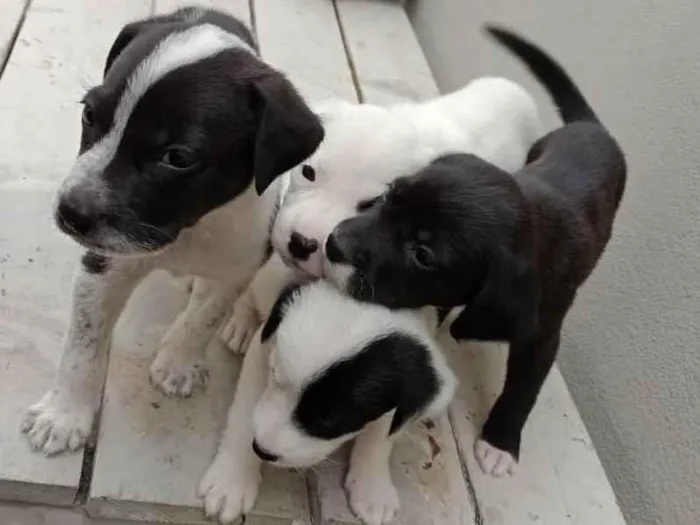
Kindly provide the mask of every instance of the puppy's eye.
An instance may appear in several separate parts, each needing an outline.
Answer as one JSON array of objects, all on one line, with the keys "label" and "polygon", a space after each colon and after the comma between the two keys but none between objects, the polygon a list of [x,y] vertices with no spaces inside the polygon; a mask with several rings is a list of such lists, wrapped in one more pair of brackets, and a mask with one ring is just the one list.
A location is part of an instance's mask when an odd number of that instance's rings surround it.
[{"label": "puppy's eye", "polygon": [[415,265],[424,270],[434,270],[437,265],[437,259],[432,249],[425,245],[421,244],[414,246],[411,251],[411,257]]},{"label": "puppy's eye", "polygon": [[302,176],[306,179],[311,182],[314,182],[316,177],[316,173],[314,168],[307,164],[304,164],[301,170]]},{"label": "puppy's eye", "polygon": [[88,127],[92,127],[95,123],[94,116],[94,111],[90,105],[84,102],[84,106],[82,114],[82,122],[84,126]]},{"label": "puppy's eye", "polygon": [[164,154],[160,162],[167,167],[174,170],[183,171],[191,169],[197,166],[199,162],[195,152],[184,146],[171,146]]}]

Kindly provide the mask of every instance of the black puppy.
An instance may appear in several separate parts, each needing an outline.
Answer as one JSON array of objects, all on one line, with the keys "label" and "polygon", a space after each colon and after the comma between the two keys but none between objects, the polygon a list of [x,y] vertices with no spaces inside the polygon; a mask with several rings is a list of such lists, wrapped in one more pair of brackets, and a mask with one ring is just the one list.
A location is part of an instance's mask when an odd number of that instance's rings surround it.
[{"label": "black puppy", "polygon": [[626,165],[623,153],[564,70],[541,50],[507,30],[490,27],[489,33],[524,61],[553,97],[565,125],[546,135],[533,146],[526,166],[513,176],[472,155],[450,155],[439,158],[419,173],[397,180],[382,197],[362,204],[363,213],[339,224],[326,241],[327,276],[354,297],[392,307],[417,307],[428,304],[444,307],[467,305],[450,328],[455,339],[502,340],[511,343],[505,386],[486,422],[476,452],[483,469],[496,475],[512,471],[519,454],[521,431],[556,356],[562,324],[579,288],[589,276],[606,247],[626,182]]}]

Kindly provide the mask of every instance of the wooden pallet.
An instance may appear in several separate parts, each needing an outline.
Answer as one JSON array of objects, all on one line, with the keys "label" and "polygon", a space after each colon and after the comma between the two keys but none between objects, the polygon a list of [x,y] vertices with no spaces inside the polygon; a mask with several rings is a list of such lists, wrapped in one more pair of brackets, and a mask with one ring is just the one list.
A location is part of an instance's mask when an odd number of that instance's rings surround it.
[{"label": "wooden pallet", "polygon": [[[53,229],[50,211],[56,188],[73,161],[79,134],[78,101],[86,88],[98,82],[105,54],[121,26],[131,19],[174,8],[176,0],[34,0],[0,83],[0,221],[14,226],[1,231],[0,236],[0,500],[71,506],[92,518],[187,524],[205,523],[195,492],[196,483],[213,456],[240,363],[215,341],[208,349],[212,375],[207,392],[183,401],[168,399],[148,385],[147,367],[159,337],[187,296],[181,284],[160,273],[149,278],[132,299],[115,332],[97,437],[87,452],[50,459],[31,453],[17,430],[24,410],[44,392],[53,377],[66,321],[72,273],[78,251],[71,241]],[[496,480],[482,476],[472,456],[472,445],[480,425],[501,384],[504,372],[504,351],[497,345],[456,345],[444,339],[462,384],[449,412],[430,429],[417,425],[395,448],[392,471],[401,496],[402,510],[399,522],[409,525],[527,525],[615,525],[624,523],[612,490],[558,369],[551,373],[523,437],[523,459],[516,477]],[[204,2],[233,12],[254,27],[264,59],[286,72],[310,101],[332,96],[381,104],[430,98],[439,93],[401,2],[368,0],[211,0]],[[347,506],[342,487],[343,453],[306,474],[267,469],[258,503],[246,524],[358,524]],[[22,0],[2,0],[0,7],[0,51],[10,37],[22,11]],[[432,440],[439,443],[440,453],[433,458]]]}]

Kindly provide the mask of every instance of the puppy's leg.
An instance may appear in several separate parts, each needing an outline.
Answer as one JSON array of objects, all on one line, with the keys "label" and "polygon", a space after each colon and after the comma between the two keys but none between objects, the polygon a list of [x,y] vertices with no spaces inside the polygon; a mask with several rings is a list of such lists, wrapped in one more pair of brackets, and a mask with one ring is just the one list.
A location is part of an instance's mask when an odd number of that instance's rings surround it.
[{"label": "puppy's leg", "polygon": [[201,479],[198,488],[198,495],[203,498],[205,511],[208,517],[217,517],[223,523],[230,523],[240,515],[249,512],[255,503],[261,478],[260,468],[261,461],[252,450],[253,437],[253,411],[265,389],[268,375],[269,346],[260,343],[260,330],[258,330],[243,361],[234,398],[227,417],[227,424],[222,437],[216,457]]},{"label": "puppy's leg", "polygon": [[85,257],[80,266],[74,284],[70,325],[63,344],[63,351],[55,384],[38,402],[30,407],[22,424],[22,430],[27,436],[32,447],[49,455],[59,453],[67,449],[77,450],[84,444],[91,430],[94,417],[100,403],[106,360],[112,329],[130,295],[140,279],[146,275],[151,268],[144,263],[118,259],[108,260],[98,268],[90,263]]},{"label": "puppy's leg", "polygon": [[368,525],[380,525],[392,521],[397,515],[399,508],[398,494],[391,478],[389,461],[393,443],[393,436],[389,436],[390,427],[393,416],[393,410],[366,426],[356,439],[351,453],[349,469],[345,484],[349,497],[350,505],[354,513]]},{"label": "puppy's leg", "polygon": [[287,267],[277,253],[273,253],[269,260],[259,269],[254,278],[244,293],[239,297],[234,306],[232,314],[221,330],[220,335],[231,351],[239,353],[245,353],[252,336],[262,321],[266,318],[279,295],[285,286],[293,282],[300,282],[308,279],[295,270]]},{"label": "puppy's leg", "polygon": [[178,316],[161,340],[156,357],[150,367],[150,377],[153,384],[168,396],[188,397],[198,388],[204,388],[208,380],[208,371],[205,366],[205,350],[225,314],[226,308],[236,293],[236,289],[197,276],[194,281],[189,301],[186,307]]},{"label": "puppy's leg", "polygon": [[511,342],[508,359],[506,379],[503,390],[493,407],[482,430],[482,435],[475,445],[475,452],[479,465],[485,473],[498,477],[514,473],[519,456],[522,430],[533,407],[543,384],[554,362],[559,343],[559,332],[546,336],[541,336],[530,342]]}]

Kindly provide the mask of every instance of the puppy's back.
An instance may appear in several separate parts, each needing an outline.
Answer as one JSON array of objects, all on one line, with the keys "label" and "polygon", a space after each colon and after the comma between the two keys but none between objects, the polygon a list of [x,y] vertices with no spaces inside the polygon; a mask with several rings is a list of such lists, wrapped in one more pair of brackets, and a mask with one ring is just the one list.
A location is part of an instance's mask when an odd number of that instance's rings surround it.
[{"label": "puppy's back", "polygon": [[528,151],[532,145],[542,134],[542,126],[535,101],[531,94],[517,83],[502,77],[480,77],[458,90],[435,99],[420,106],[425,119],[435,118],[452,129],[462,142],[458,151],[472,153],[494,164],[505,171],[513,172],[523,166]]}]

